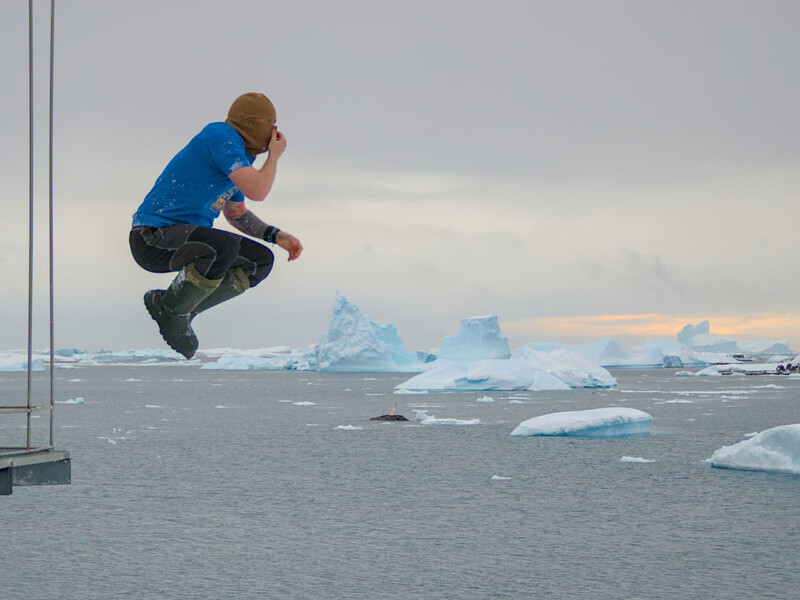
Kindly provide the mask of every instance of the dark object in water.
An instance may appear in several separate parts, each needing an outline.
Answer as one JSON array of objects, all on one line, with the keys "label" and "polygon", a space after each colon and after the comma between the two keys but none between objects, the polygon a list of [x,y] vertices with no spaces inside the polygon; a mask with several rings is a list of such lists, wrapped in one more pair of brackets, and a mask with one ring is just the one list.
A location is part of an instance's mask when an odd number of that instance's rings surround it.
[{"label": "dark object in water", "polygon": [[410,420],[405,417],[397,414],[386,414],[376,417],[372,418],[369,420],[380,421],[391,421],[395,422],[408,421]]}]

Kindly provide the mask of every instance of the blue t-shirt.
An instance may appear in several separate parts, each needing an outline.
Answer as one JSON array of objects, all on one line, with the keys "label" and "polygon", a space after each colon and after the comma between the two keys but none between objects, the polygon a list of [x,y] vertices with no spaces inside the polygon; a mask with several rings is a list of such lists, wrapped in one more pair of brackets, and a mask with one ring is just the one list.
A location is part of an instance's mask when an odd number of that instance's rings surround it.
[{"label": "blue t-shirt", "polygon": [[230,173],[245,166],[251,166],[254,159],[246,152],[243,139],[230,124],[222,122],[210,123],[197,135],[171,160],[133,216],[133,226],[161,227],[179,224],[191,224],[210,227],[219,215],[226,201],[242,202],[245,198],[229,178]]}]

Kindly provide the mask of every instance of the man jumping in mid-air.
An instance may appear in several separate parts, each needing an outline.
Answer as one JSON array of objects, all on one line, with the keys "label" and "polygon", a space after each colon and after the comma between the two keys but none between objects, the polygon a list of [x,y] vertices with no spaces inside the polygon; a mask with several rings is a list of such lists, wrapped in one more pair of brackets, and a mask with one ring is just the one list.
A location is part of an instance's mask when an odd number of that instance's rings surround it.
[{"label": "man jumping in mid-air", "polygon": [[[134,259],[145,270],[158,273],[179,271],[167,290],[151,290],[144,295],[144,303],[167,344],[187,358],[191,358],[199,345],[190,322],[199,313],[240,294],[264,280],[272,269],[274,255],[265,245],[239,235],[211,228],[221,211],[229,223],[244,234],[275,244],[287,251],[291,261],[299,257],[304,247],[297,238],[261,220],[245,206],[244,198],[262,202],[270,191],[276,176],[277,161],[286,149],[286,137],[276,129],[276,113],[273,105],[264,94],[248,93],[237,98],[231,106],[226,121],[209,124],[171,160],[134,215],[129,240]],[[260,170],[252,166],[255,156],[266,151],[269,155]]]}]

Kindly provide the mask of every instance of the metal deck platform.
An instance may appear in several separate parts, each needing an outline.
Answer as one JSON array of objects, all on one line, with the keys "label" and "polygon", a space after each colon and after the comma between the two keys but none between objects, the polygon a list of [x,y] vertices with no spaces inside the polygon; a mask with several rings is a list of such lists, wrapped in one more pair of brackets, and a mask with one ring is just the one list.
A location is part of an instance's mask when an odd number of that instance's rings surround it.
[{"label": "metal deck platform", "polygon": [[38,449],[0,448],[0,495],[8,495],[12,493],[14,486],[51,485],[71,484],[71,460],[68,452],[49,449]]}]

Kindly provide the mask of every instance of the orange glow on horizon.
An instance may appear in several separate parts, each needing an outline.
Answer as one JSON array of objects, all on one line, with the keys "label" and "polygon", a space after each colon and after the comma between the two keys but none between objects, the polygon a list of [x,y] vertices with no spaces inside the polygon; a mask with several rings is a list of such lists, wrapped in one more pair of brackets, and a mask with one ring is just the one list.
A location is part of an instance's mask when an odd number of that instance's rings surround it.
[{"label": "orange glow on horizon", "polygon": [[774,341],[789,340],[794,347],[800,346],[800,313],[789,313],[779,314],[770,313],[760,314],[674,315],[653,313],[637,314],[575,316],[569,317],[536,317],[501,323],[503,330],[516,337],[533,338],[539,340],[580,339],[587,340],[621,336],[645,338],[677,339],[677,335],[686,324],[695,325],[705,320],[710,321],[710,334],[743,340],[758,337],[767,338]]}]

